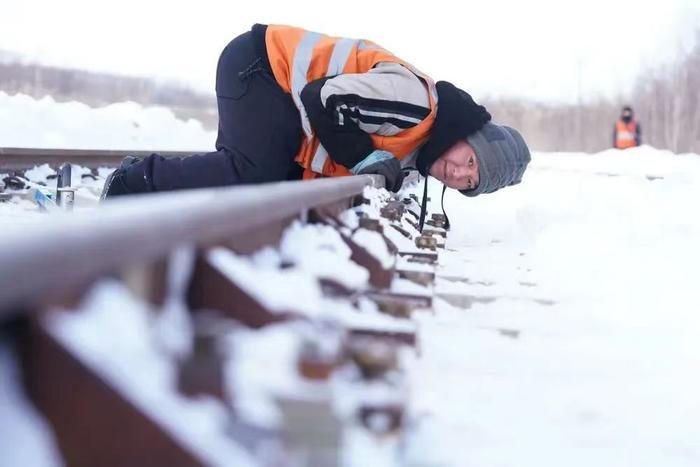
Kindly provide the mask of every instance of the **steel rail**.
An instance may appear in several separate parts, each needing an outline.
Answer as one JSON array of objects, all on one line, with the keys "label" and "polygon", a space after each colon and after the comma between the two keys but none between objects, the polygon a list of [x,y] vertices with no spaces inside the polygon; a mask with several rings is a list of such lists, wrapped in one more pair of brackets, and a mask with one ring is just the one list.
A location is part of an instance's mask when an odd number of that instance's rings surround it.
[{"label": "steel rail", "polygon": [[204,245],[259,228],[267,224],[296,216],[309,209],[347,200],[347,205],[368,186],[383,186],[383,177],[366,175],[305,181],[298,181],[163,193],[108,201],[95,210],[56,215],[52,220],[31,229],[9,229],[0,233],[0,316],[39,303],[41,298],[90,282],[99,276],[151,260],[161,258],[178,245]]},{"label": "steel rail", "polygon": [[0,170],[23,170],[31,168],[37,165],[48,164],[56,167],[66,162],[77,164],[89,168],[109,167],[118,165],[121,160],[128,155],[139,157],[145,157],[155,152],[166,157],[182,157],[194,154],[203,153],[208,151],[146,151],[74,149],[15,148],[0,148]]}]

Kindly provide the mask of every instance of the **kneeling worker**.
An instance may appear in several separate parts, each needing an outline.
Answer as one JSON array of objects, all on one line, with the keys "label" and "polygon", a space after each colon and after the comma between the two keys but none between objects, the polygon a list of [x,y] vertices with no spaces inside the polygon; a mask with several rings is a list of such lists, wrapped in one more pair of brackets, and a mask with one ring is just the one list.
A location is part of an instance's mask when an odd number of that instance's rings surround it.
[{"label": "kneeling worker", "polygon": [[503,187],[519,183],[530,160],[529,150],[521,135],[515,129],[490,123],[491,115],[467,93],[446,81],[435,82],[427,75],[371,41],[332,37],[294,27],[257,24],[230,42],[221,54],[217,69],[216,86],[219,120],[216,152],[169,159],[154,153],[145,159],[127,158],[106,182],[103,197],[160,191],[357,174],[380,174],[385,176],[387,189],[395,191],[400,188],[406,170],[416,169],[469,196],[492,192]]}]

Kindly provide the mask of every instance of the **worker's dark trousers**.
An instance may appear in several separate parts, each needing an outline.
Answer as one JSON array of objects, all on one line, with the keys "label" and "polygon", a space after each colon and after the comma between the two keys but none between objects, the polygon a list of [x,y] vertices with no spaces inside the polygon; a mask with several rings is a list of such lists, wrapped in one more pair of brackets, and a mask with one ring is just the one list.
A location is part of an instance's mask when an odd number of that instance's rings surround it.
[{"label": "worker's dark trousers", "polygon": [[216,84],[219,118],[218,135],[214,152],[175,159],[154,155],[127,167],[124,179],[127,187],[133,193],[288,180],[301,177],[301,168],[293,161],[302,140],[302,132],[299,114],[290,95],[281,89],[254,49],[251,33],[246,32],[229,43],[220,56],[217,69]]}]

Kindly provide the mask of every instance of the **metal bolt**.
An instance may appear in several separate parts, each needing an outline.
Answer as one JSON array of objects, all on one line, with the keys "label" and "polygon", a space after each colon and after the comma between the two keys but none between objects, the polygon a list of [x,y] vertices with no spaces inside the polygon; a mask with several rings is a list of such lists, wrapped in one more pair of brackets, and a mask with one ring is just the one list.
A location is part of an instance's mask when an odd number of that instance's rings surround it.
[{"label": "metal bolt", "polygon": [[385,434],[393,432],[399,429],[402,425],[404,409],[403,405],[393,404],[381,405],[367,405],[360,408],[358,415],[363,425],[371,431],[377,434]]},{"label": "metal bolt", "polygon": [[397,347],[389,341],[375,337],[365,336],[352,338],[347,349],[349,358],[357,365],[364,378],[369,379],[379,378],[390,370],[395,370],[398,366],[398,360]]},{"label": "metal bolt", "polygon": [[435,235],[440,236],[446,238],[446,233],[444,230],[424,229],[423,231],[423,235],[427,235],[431,236]]},{"label": "metal bolt", "polygon": [[434,282],[435,274],[434,272],[426,271],[400,270],[396,272],[400,277],[411,281],[421,285],[428,286]]},{"label": "metal bolt", "polygon": [[437,239],[431,236],[426,236],[422,235],[422,236],[416,238],[415,243],[418,248],[425,248],[429,249],[434,250],[438,245]]}]

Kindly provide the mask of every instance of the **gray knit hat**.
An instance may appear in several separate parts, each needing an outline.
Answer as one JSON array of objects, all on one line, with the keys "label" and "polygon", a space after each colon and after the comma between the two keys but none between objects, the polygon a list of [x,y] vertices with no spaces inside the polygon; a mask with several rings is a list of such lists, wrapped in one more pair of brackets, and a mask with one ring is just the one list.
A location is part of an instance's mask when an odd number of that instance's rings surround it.
[{"label": "gray knit hat", "polygon": [[467,196],[476,196],[483,193],[491,193],[501,188],[519,183],[527,166],[531,159],[529,150],[521,134],[514,129],[506,126],[501,126],[488,122],[481,129],[468,136],[467,140],[474,150],[477,156],[479,164],[479,185],[473,189],[460,191]]}]

